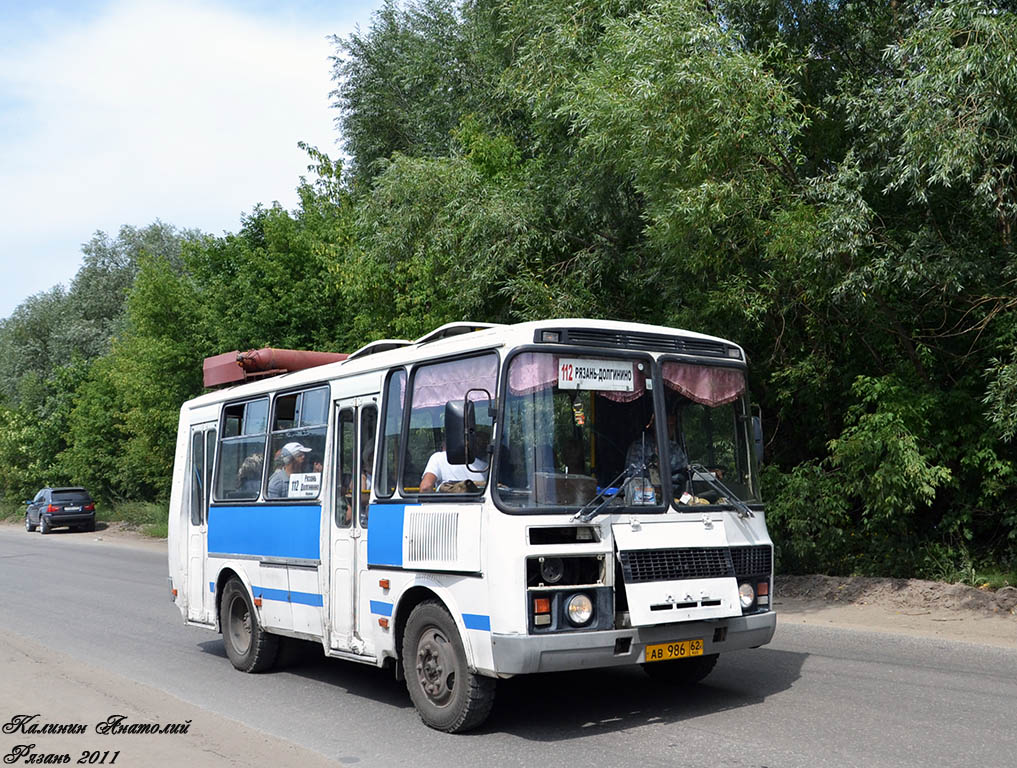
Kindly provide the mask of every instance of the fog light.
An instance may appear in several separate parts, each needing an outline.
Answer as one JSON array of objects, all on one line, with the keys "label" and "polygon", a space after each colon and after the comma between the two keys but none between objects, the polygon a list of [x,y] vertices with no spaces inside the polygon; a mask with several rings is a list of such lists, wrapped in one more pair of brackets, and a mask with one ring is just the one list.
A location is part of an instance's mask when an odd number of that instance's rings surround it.
[{"label": "fog light", "polygon": [[591,601],[587,595],[583,594],[576,594],[569,598],[567,604],[567,613],[569,621],[576,626],[580,626],[589,622],[593,614],[593,606]]},{"label": "fog light", "polygon": [[740,602],[743,609],[749,608],[755,600],[755,594],[752,585],[748,583],[742,583],[739,587],[739,592]]},{"label": "fog light", "polygon": [[564,574],[564,565],[562,559],[557,557],[543,558],[540,558],[540,571],[542,579],[548,584],[556,584],[561,580]]}]

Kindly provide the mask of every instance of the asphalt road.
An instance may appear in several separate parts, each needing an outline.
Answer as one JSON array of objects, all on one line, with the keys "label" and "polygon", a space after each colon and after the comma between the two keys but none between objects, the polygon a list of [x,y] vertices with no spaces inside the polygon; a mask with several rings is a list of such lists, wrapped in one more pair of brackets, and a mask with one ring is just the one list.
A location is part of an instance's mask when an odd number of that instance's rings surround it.
[{"label": "asphalt road", "polygon": [[249,676],[232,670],[215,633],[184,626],[167,593],[165,555],[156,549],[118,546],[89,534],[55,533],[46,537],[4,527],[0,531],[0,627],[30,640],[40,651],[58,651],[154,687],[261,732],[284,738],[342,763],[370,768],[405,764],[425,768],[433,766],[766,766],[770,768],[831,766],[1012,767],[1017,759],[1017,652],[985,646],[865,632],[779,624],[775,641],[765,648],[724,655],[711,677],[690,692],[679,693],[651,682],[637,669],[527,677],[501,682],[493,715],[481,731],[456,737],[434,732],[420,723],[404,689],[388,672],[323,658],[312,645],[294,644],[281,671]]}]

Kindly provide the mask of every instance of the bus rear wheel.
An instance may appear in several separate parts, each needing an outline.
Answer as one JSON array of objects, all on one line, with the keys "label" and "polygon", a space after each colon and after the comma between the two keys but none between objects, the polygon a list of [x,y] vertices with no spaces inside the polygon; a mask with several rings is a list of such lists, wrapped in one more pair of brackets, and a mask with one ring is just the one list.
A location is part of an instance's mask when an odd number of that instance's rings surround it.
[{"label": "bus rear wheel", "polygon": [[674,685],[693,685],[703,680],[713,669],[717,662],[718,654],[711,654],[692,658],[648,663],[642,665],[643,669],[649,677],[658,682]]},{"label": "bus rear wheel", "polygon": [[269,670],[274,664],[278,654],[279,638],[265,630],[260,624],[246,589],[238,579],[234,578],[228,581],[224,589],[220,609],[220,622],[226,654],[235,668],[241,671],[251,673]]},{"label": "bus rear wheel", "polygon": [[464,732],[478,726],[486,720],[493,705],[497,680],[472,673],[469,669],[462,641],[455,623],[445,607],[434,601],[427,601],[415,607],[407,621],[401,649],[403,669],[409,694],[423,722],[431,728],[450,733]]}]

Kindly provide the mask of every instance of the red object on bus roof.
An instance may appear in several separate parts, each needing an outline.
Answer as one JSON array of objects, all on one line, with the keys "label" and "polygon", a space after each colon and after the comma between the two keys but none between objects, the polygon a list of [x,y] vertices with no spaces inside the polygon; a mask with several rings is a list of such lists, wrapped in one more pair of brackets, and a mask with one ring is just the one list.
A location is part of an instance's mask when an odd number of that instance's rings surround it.
[{"label": "red object on bus roof", "polygon": [[206,358],[203,363],[204,386],[211,388],[296,371],[345,360],[348,354],[311,351],[267,348],[244,352],[234,351]]}]

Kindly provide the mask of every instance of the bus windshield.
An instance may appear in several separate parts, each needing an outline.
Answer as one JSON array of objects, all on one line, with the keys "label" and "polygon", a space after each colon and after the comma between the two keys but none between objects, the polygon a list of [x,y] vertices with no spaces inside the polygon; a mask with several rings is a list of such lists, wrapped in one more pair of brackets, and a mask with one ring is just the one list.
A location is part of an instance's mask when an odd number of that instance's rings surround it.
[{"label": "bus windshield", "polygon": [[509,364],[497,480],[498,496],[507,507],[532,508],[579,507],[602,495],[613,506],[637,503],[651,511],[662,511],[665,503],[659,478],[643,478],[637,499],[634,483],[626,483],[632,444],[640,440],[646,424],[653,434],[654,413],[652,391],[648,386],[652,361],[633,357],[586,357],[559,355],[548,352],[525,352],[514,357]]},{"label": "bus windshield", "polygon": [[655,413],[650,360],[636,357],[595,357],[559,355],[549,352],[525,352],[510,359],[496,481],[498,497],[506,508],[557,510],[597,505],[606,513],[616,508],[638,506],[644,512],[663,511],[669,500],[683,512],[704,505],[753,500],[745,420],[741,418],[746,387],[742,369],[667,361],[662,366],[664,414]]}]

